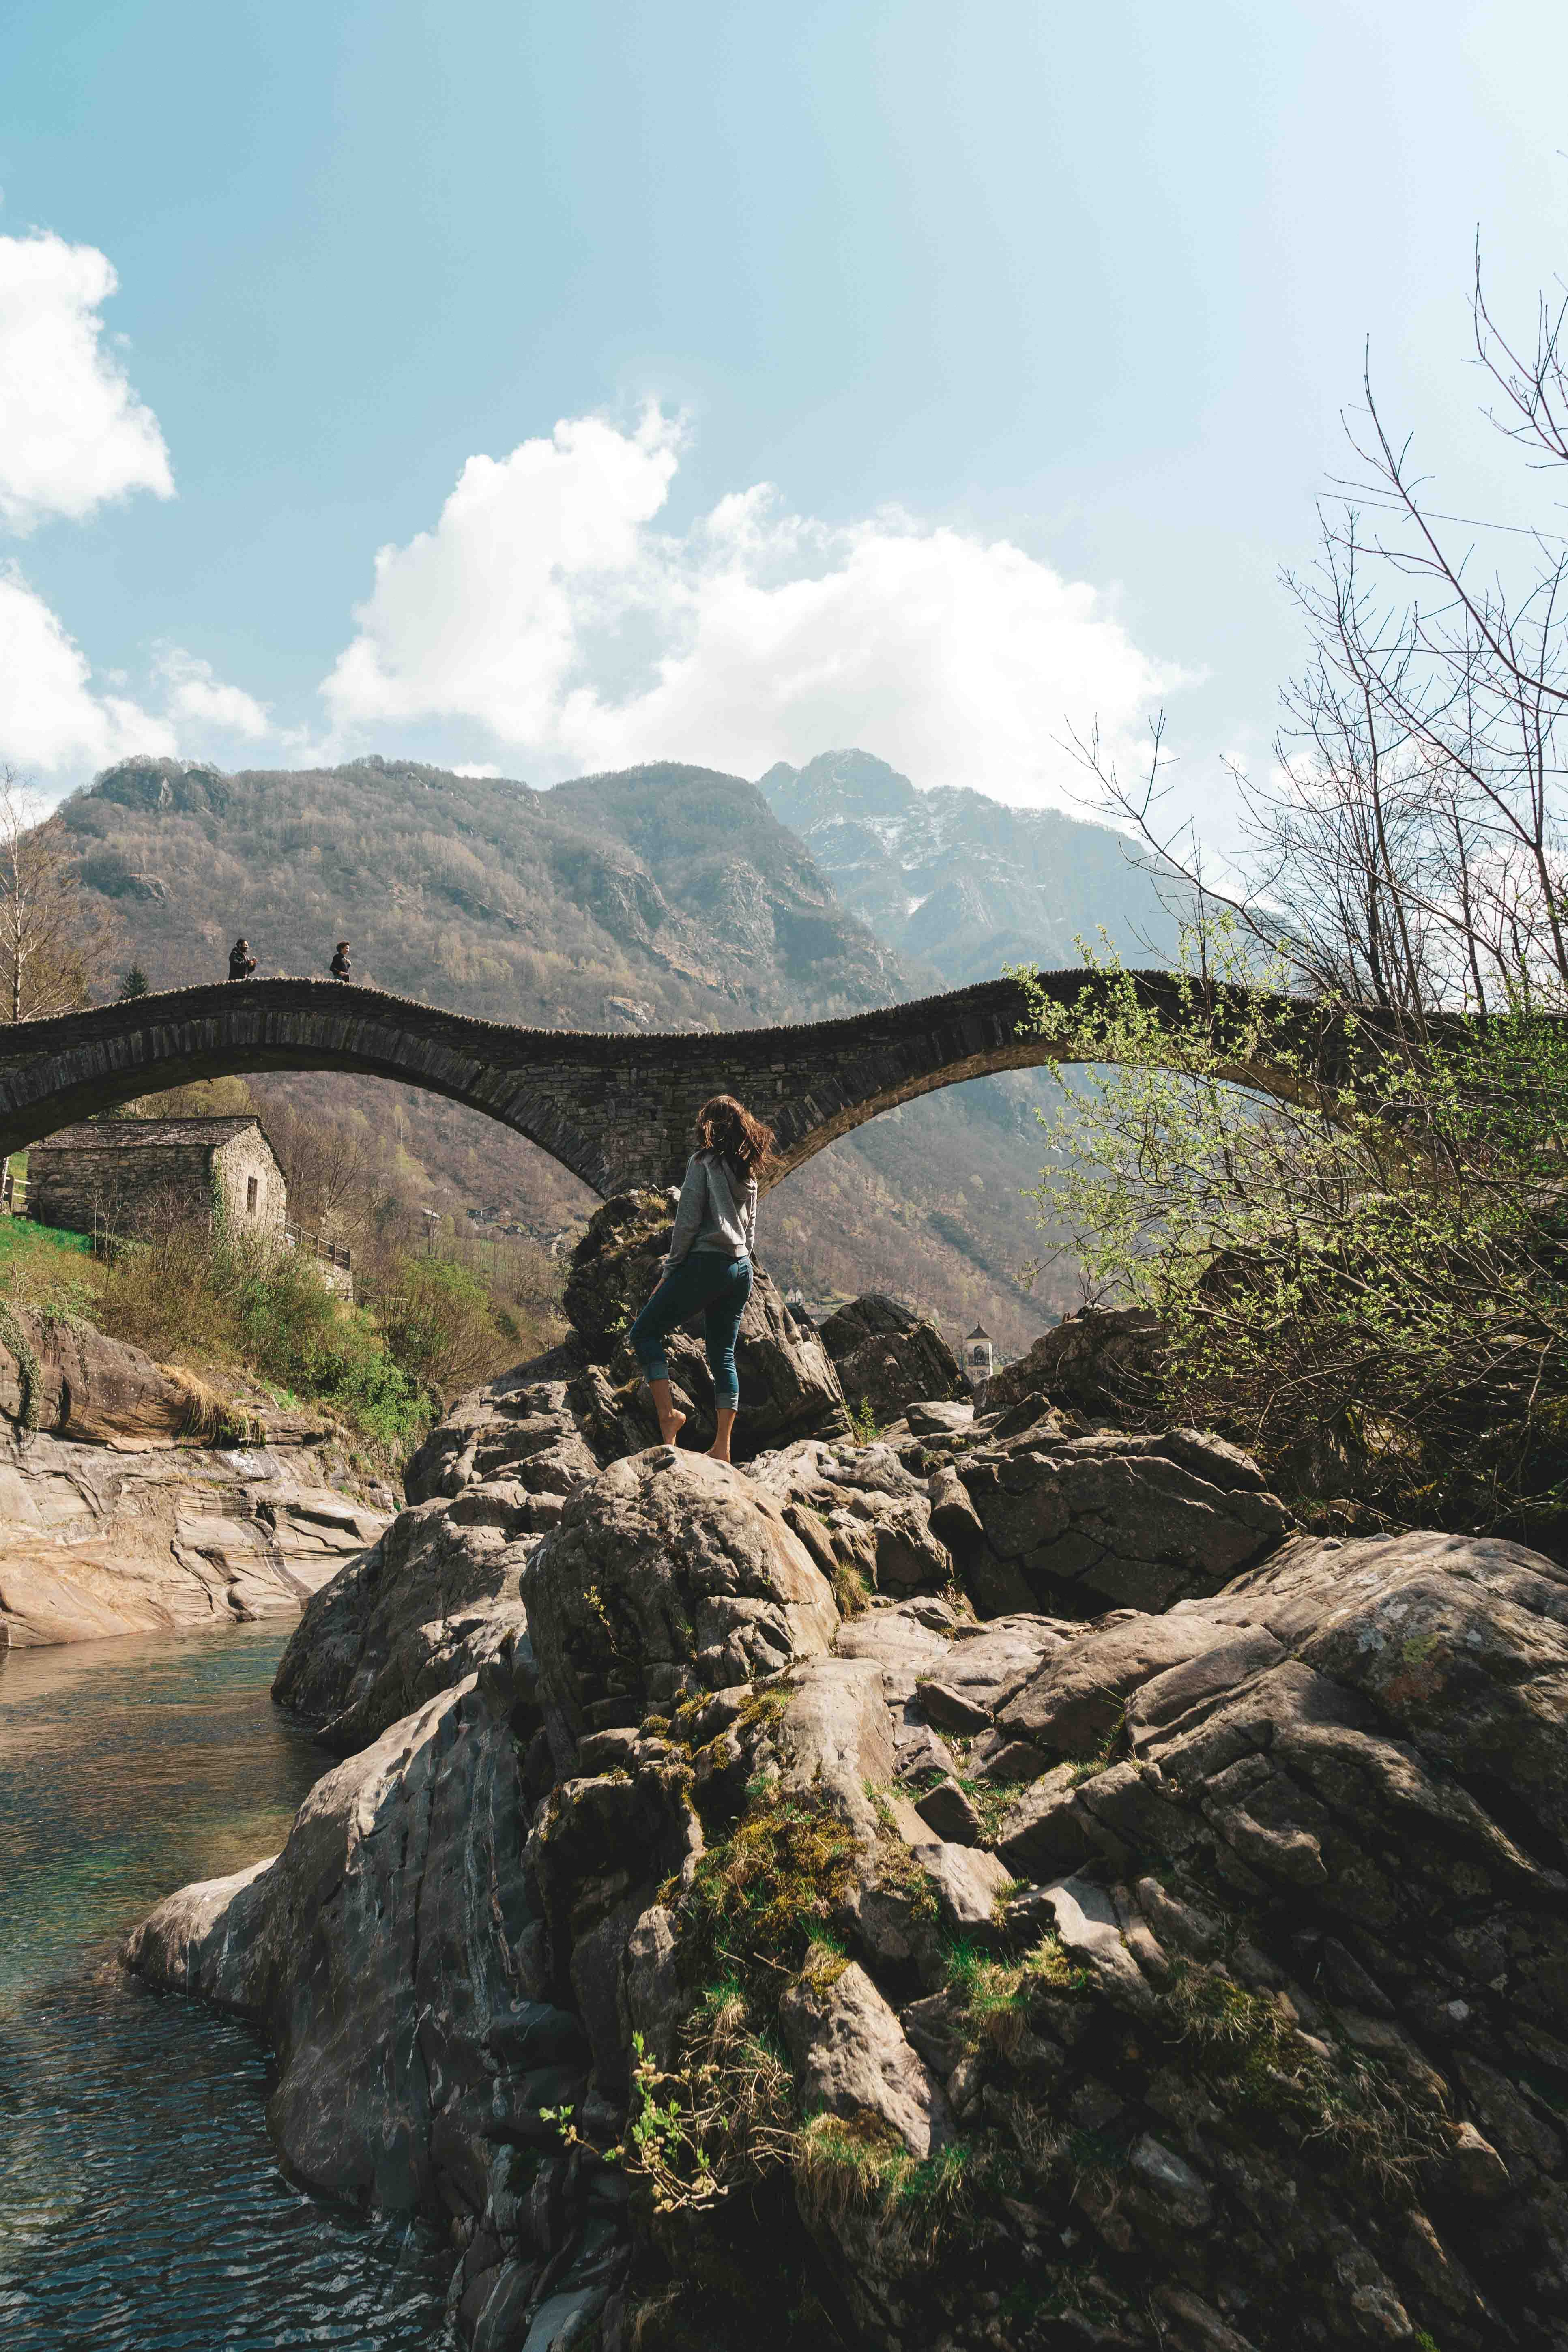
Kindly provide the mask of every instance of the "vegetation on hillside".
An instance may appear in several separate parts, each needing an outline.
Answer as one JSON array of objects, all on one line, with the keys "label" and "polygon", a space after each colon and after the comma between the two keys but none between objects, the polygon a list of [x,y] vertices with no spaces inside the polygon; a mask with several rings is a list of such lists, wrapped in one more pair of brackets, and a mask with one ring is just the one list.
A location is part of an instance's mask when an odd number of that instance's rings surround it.
[{"label": "vegetation on hillside", "polygon": [[[1247,1446],[1308,1507],[1352,1502],[1358,1525],[1438,1524],[1471,1530],[1550,1531],[1568,1499],[1568,1222],[1563,1210],[1568,1125],[1568,1034],[1553,1021],[1521,1009],[1468,1034],[1434,1034],[1414,1055],[1379,1036],[1366,1013],[1342,1008],[1352,1047],[1365,1062],[1354,1083],[1318,1087],[1291,1018],[1266,995],[1239,1011],[1210,985],[1217,978],[1259,977],[1226,924],[1192,938],[1184,982],[1185,1026],[1173,1041],[1127,973],[1105,965],[1102,1003],[1072,1023],[1072,1046],[1106,1065],[1095,1079],[1070,1078],[1068,1104],[1047,1125],[1052,1155],[1038,1199],[1068,1229],[1090,1280],[1159,1314],[1166,1338],[1159,1395],[1144,1402],[1159,1417],[1221,1428]],[[1262,1106],[1226,1076],[1240,1061],[1270,1063],[1301,1080],[1301,1100]]]},{"label": "vegetation on hillside", "polygon": [[[1409,526],[1404,542],[1364,541],[1354,513],[1327,529],[1318,574],[1296,588],[1313,636],[1309,669],[1288,688],[1274,780],[1244,792],[1247,831],[1237,882],[1214,888],[1191,842],[1184,863],[1201,913],[1186,932],[1184,1033],[1173,1046],[1112,960],[1100,1001],[1058,1044],[1117,1068],[1058,1076],[1065,1090],[1038,1201],[1066,1230],[1092,1283],[1154,1307],[1166,1325],[1166,1365],[1150,1411],[1213,1423],[1257,1448],[1272,1474],[1312,1500],[1338,1497],[1352,1522],[1515,1531],[1558,1547],[1568,1520],[1568,853],[1562,793],[1568,700],[1568,554],[1543,537],[1520,578],[1482,581],[1447,551],[1401,446],[1384,428],[1370,388],[1361,456],[1381,500]],[[1568,466],[1564,311],[1542,310],[1536,351],[1522,358],[1499,336],[1477,285],[1476,352],[1502,401],[1501,419],[1537,465]],[[1234,979],[1303,992],[1346,1030],[1355,1082],[1321,1086],[1289,1020],[1263,998],[1238,1011],[1215,984]],[[1134,790],[1100,767],[1110,800],[1159,850],[1160,730],[1148,777]],[[1295,1070],[1296,1102],[1258,1102],[1226,1078],[1248,1059]]]},{"label": "vegetation on hillside", "polygon": [[748,784],[700,769],[668,764],[537,793],[518,782],[459,777],[414,762],[365,759],[331,771],[226,774],[156,759],[123,761],[61,811],[85,894],[116,912],[155,987],[224,978],[233,937],[246,933],[261,973],[323,973],[335,938],[353,939],[356,980],[415,997],[435,997],[478,1015],[545,1026],[603,1028],[728,1026],[856,1010],[904,992],[903,974],[867,931],[841,908],[809,856]]},{"label": "vegetation on hillside", "polygon": [[387,1474],[398,1468],[452,1396],[549,1344],[558,1326],[530,1321],[500,1305],[470,1270],[434,1255],[391,1258],[384,1271],[399,1286],[352,1306],[330,1291],[309,1258],[227,1238],[194,1223],[173,1222],[148,1242],[121,1242],[96,1252],[86,1237],[37,1227],[20,1218],[0,1220],[0,1301],[88,1319],[109,1335],[194,1374],[222,1393],[280,1407],[318,1408],[337,1423],[367,1465]]}]

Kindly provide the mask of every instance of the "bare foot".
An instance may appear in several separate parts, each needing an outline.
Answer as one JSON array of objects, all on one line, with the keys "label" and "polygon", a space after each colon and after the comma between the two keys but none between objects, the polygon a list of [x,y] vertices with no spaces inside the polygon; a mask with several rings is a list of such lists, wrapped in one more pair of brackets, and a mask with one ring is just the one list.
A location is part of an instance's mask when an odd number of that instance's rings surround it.
[{"label": "bare foot", "polygon": [[704,1457],[722,1464],[726,1466],[732,1466],[730,1454],[726,1451],[721,1452],[715,1446],[705,1450]]},{"label": "bare foot", "polygon": [[671,1446],[675,1445],[688,1417],[678,1410],[672,1410],[668,1423],[661,1422],[661,1442]]}]

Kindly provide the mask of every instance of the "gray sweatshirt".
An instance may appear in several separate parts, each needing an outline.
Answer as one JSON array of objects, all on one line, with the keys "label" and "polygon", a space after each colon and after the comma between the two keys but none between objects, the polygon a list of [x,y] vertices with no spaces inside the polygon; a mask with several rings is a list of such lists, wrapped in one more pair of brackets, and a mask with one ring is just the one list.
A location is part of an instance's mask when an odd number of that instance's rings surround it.
[{"label": "gray sweatshirt", "polygon": [[732,1258],[753,1255],[759,1186],[750,1174],[738,1192],[721,1154],[693,1154],[688,1164],[664,1270],[668,1275],[692,1252],[709,1252]]}]

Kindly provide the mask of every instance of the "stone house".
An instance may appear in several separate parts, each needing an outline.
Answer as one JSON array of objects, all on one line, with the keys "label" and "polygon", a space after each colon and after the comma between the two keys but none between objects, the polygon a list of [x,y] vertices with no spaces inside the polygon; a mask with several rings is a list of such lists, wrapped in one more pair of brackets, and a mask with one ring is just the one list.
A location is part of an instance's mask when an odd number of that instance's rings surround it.
[{"label": "stone house", "polygon": [[26,1196],[28,1215],[40,1223],[83,1233],[107,1232],[143,1240],[175,1221],[207,1222],[219,1213],[231,1234],[261,1235],[284,1245],[288,1193],[283,1171],[258,1118],[250,1116],[90,1120],[69,1127],[32,1146],[28,1158]]}]

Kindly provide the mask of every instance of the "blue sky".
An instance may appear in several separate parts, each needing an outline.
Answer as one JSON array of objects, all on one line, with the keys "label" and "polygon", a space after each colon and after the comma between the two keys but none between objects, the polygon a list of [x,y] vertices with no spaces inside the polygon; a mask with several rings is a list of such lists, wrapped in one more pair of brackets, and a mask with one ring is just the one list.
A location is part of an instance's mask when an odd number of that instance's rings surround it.
[{"label": "blue sky", "polygon": [[1523,520],[1542,492],[1477,421],[1464,298],[1478,226],[1503,307],[1521,310],[1568,260],[1568,184],[1559,97],[1568,83],[1568,13],[1542,0],[1075,5],[872,0],[776,12],[707,0],[340,5],[10,0],[0,124],[0,751],[56,793],[138,743],[237,766],[382,751],[497,768],[538,782],[644,756],[684,756],[745,770],[856,740],[929,782],[967,782],[1016,799],[1059,799],[1072,777],[1053,737],[1100,712],[1113,740],[1135,743],[1143,709],[1164,699],[1193,805],[1223,813],[1221,752],[1265,755],[1278,684],[1300,646],[1277,570],[1310,559],[1313,499],[1342,465],[1338,411],[1355,397],[1365,337],[1390,411],[1417,429],[1447,505]]}]

